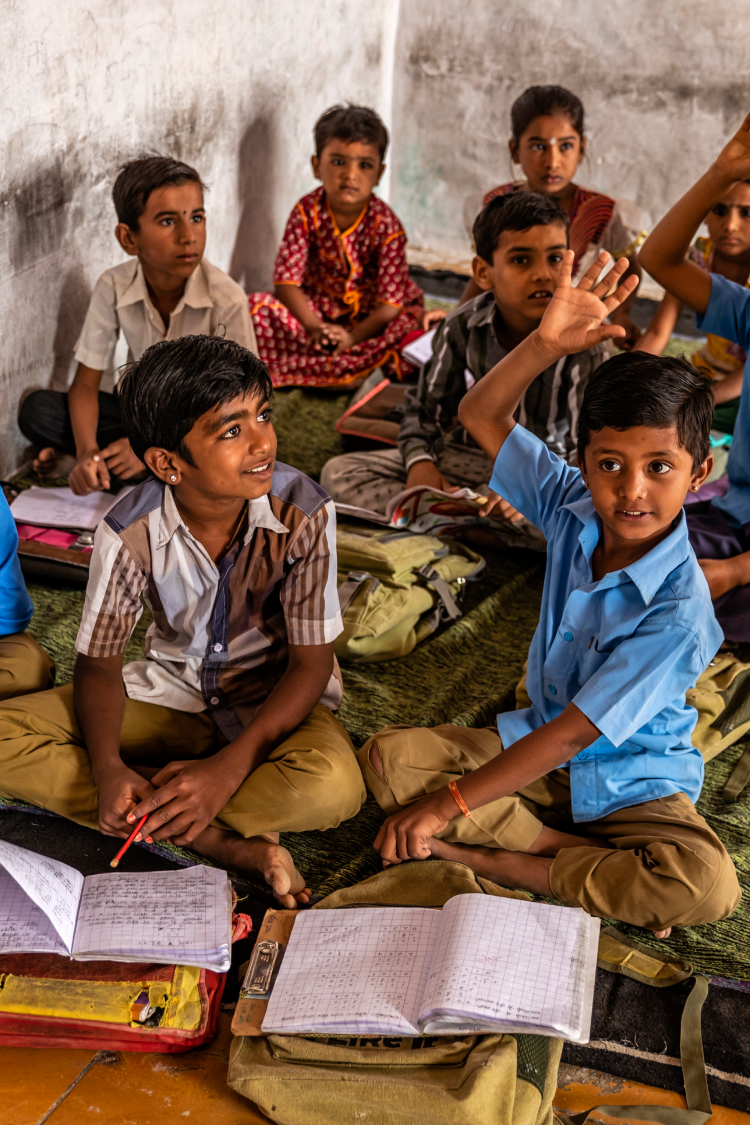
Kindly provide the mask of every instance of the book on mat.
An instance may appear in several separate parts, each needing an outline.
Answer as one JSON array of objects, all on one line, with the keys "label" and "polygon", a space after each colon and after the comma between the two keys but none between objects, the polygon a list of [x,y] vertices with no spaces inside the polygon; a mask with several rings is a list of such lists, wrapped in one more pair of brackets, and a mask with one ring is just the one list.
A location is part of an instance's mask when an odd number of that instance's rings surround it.
[{"label": "book on mat", "polygon": [[373,907],[305,912],[297,915],[261,1025],[263,1033],[387,1034],[397,1036],[498,1032],[537,1033],[584,1043],[589,1040],[600,922],[579,909],[509,898],[467,894],[451,897],[443,908]]},{"label": "book on mat", "polygon": [[225,871],[202,865],[176,870],[139,873],[117,872],[86,877],[70,866],[0,839],[0,953],[57,953],[78,960],[137,961],[193,966],[223,972],[229,970],[232,924],[231,885]]},{"label": "book on mat", "polygon": [[134,486],[128,486],[115,495],[103,492],[95,492],[85,496],[76,496],[69,487],[58,488],[34,486],[20,492],[11,505],[11,511],[16,523],[85,531],[93,531],[114,505],[132,490]]},{"label": "book on mat", "polygon": [[358,519],[396,528],[407,528],[412,532],[439,535],[447,528],[476,523],[480,520],[483,506],[487,503],[487,498],[466,487],[451,493],[424,486],[414,486],[403,491],[389,501],[384,513],[351,505],[336,503],[335,508],[338,516]]}]

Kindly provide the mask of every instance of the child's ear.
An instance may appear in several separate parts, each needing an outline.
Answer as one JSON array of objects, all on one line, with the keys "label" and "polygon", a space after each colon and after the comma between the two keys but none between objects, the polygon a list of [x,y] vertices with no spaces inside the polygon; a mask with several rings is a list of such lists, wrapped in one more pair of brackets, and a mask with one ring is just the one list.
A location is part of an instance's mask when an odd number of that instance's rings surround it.
[{"label": "child's ear", "polygon": [[579,165],[582,163],[585,156],[587,144],[587,136],[580,137],[580,144]]},{"label": "child's ear", "polygon": [[386,165],[381,160],[380,166],[380,170],[374,186],[377,186],[380,182],[383,175],[386,169]]},{"label": "child's ear", "polygon": [[311,156],[311,163],[312,169],[314,176],[317,180],[321,180],[320,169],[320,158],[316,155]]},{"label": "child's ear", "polygon": [[518,164],[520,163],[519,148],[518,142],[512,138],[508,142],[509,150],[512,162]]},{"label": "child's ear", "polygon": [[159,479],[172,486],[179,484],[181,479],[181,469],[175,454],[157,447],[151,447],[145,452],[144,461],[148,469]]},{"label": "child's ear", "polygon": [[703,485],[713,469],[714,461],[713,455],[710,453],[699,469],[692,474],[690,486],[690,491],[695,492]]},{"label": "child's ear", "polygon": [[490,266],[484,259],[477,255],[473,258],[472,265],[472,271],[474,280],[481,290],[486,291],[492,289],[492,281],[490,277]]},{"label": "child's ear", "polygon": [[119,223],[115,229],[115,235],[119,243],[126,253],[132,256],[136,256],[139,251],[131,229],[126,223]]}]

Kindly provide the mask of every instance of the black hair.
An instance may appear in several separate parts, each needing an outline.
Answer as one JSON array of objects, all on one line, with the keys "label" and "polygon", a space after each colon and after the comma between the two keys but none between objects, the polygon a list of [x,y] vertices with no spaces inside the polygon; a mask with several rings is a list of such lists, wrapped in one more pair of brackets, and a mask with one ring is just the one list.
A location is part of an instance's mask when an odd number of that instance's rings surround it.
[{"label": "black hair", "polygon": [[473,237],[477,255],[491,265],[501,233],[506,230],[524,231],[534,226],[558,224],[565,229],[567,242],[568,220],[560,205],[548,196],[531,192],[516,192],[496,197],[486,204],[475,221],[473,228]]},{"label": "black hair", "polygon": [[540,85],[527,88],[515,101],[511,110],[511,124],[513,141],[518,142],[534,119],[541,116],[565,115],[570,118],[571,124],[582,139],[584,134],[584,108],[579,98],[564,87],[552,85]]},{"label": "black hair", "polygon": [[315,151],[318,159],[328,143],[336,138],[347,144],[356,143],[369,144],[377,147],[382,163],[389,141],[389,134],[382,120],[375,111],[367,107],[348,104],[347,106],[335,105],[324,112],[314,126]]},{"label": "black hair", "polygon": [[577,448],[579,465],[583,468],[585,451],[591,439],[591,434],[607,427],[621,431],[637,426],[660,428],[676,427],[679,442],[693,458],[693,472],[704,462],[710,451],[709,432],[711,428],[714,405],[711,383],[684,357],[655,356],[644,352],[619,353],[605,362],[594,373],[585,390],[578,420]]},{"label": "black hair", "polygon": [[176,452],[189,464],[195,465],[184,439],[200,417],[217,406],[242,396],[269,398],[272,392],[271,379],[265,366],[255,355],[234,341],[213,337],[195,335],[156,343],[147,349],[139,359],[128,367],[118,386],[119,403],[125,431],[135,455],[142,461],[148,448],[156,447]]},{"label": "black hair", "polygon": [[197,184],[205,191],[205,187],[197,171],[185,163],[160,155],[140,157],[123,165],[115,181],[112,194],[118,221],[125,224],[134,232],[138,232],[140,218],[145,209],[148,198],[154,191],[166,186],[192,182]]}]

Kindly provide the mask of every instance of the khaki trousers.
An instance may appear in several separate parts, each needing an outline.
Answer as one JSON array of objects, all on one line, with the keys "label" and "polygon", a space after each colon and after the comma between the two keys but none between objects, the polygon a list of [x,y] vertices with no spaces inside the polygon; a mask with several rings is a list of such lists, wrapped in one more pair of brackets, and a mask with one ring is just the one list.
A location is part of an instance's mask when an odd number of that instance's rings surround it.
[{"label": "khaki trousers", "polygon": [[[407,473],[399,450],[380,450],[356,452],[335,457],[328,461],[321,472],[320,483],[335,501],[383,513],[389,501],[406,488]],[[437,469],[453,485],[471,488],[486,496],[494,465],[480,448],[446,443],[438,458]],[[546,551],[546,541],[542,533],[525,519],[515,523],[494,518],[488,526],[500,545]]]},{"label": "khaki trousers", "polygon": [[24,632],[0,637],[0,700],[46,690],[54,686],[55,666],[51,658],[28,633]]},{"label": "khaki trousers", "polygon": [[[243,783],[213,823],[247,837],[263,833],[333,828],[358,812],[366,794],[350,738],[328,707],[318,704],[300,726]],[[74,710],[72,684],[53,690],[0,703],[0,794],[35,804],[91,828],[98,828],[98,795]],[[205,758],[227,743],[212,718],[205,713],[190,713],[127,699],[121,730],[121,756],[127,764],[162,766],[171,761]]]},{"label": "khaki trousers", "polygon": [[[607,839],[609,849],[586,846],[562,849],[553,861],[549,877],[553,896],[566,905],[580,906],[593,916],[618,919],[653,931],[676,925],[696,925],[728,917],[742,896],[732,860],[713,831],[683,792],[620,810],[592,822],[572,823],[569,772],[560,768],[518,792],[474,810],[470,820],[459,814],[439,836],[447,841],[519,851],[527,850],[545,825],[583,836]],[[503,752],[498,731],[446,725],[431,729],[388,727],[369,740],[357,755],[368,789],[388,814],[459,778]],[[377,743],[384,772],[380,777],[370,762],[370,749]]]}]

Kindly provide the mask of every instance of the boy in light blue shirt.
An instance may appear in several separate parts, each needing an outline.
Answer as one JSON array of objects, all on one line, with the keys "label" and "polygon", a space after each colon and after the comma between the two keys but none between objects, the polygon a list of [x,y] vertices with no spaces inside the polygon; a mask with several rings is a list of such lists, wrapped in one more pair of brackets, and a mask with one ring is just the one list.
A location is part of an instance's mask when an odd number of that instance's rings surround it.
[{"label": "boy in light blue shirt", "polygon": [[[737,234],[728,223],[725,246],[718,242],[713,254],[725,252],[725,269],[729,276],[706,272],[686,257],[694,235],[707,214],[723,201],[738,182],[750,182],[750,114],[711,167],[659,223],[639,254],[641,262],[668,292],[696,311],[699,330],[734,341],[750,356],[750,291],[745,287],[750,269],[750,255],[732,253]],[[690,538],[711,590],[716,615],[728,641],[750,642],[750,360],[746,361],[742,379],[740,403],[727,465],[728,489],[723,496],[689,505],[687,516]]]},{"label": "boy in light blue shirt", "polygon": [[358,757],[368,786],[389,815],[375,842],[385,864],[432,856],[460,860],[482,876],[668,936],[672,925],[694,925],[728,916],[741,896],[730,856],[694,806],[703,782],[703,761],[690,740],[697,716],[684,697],[723,641],[704,578],[688,539],[683,503],[688,489],[697,489],[710,471],[709,436],[713,400],[707,383],[688,362],[636,353],[619,355],[603,364],[591,379],[583,399],[578,428],[578,469],[573,469],[512,418],[526,387],[550,362],[625,332],[603,321],[633,290],[634,278],[607,298],[611,285],[628,267],[624,259],[602,283],[597,280],[609,256],[603,253],[574,290],[570,283],[573,254],[567,251],[554,296],[539,327],[467,394],[458,411],[462,422],[495,464],[491,486],[543,531],[549,544],[540,622],[530,649],[527,682],[532,707],[498,716],[498,732],[446,726],[430,730],[389,728],[364,746]]},{"label": "boy in light blue shirt", "polygon": [[52,688],[54,681],[54,665],[51,659],[31,636],[25,631],[33,615],[34,607],[25,586],[17,554],[18,536],[15,523],[5,496],[0,492],[0,700]]}]

